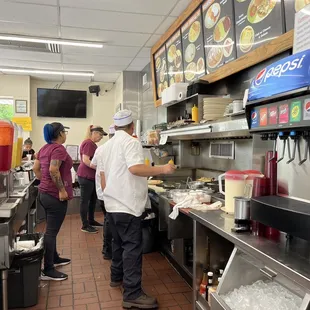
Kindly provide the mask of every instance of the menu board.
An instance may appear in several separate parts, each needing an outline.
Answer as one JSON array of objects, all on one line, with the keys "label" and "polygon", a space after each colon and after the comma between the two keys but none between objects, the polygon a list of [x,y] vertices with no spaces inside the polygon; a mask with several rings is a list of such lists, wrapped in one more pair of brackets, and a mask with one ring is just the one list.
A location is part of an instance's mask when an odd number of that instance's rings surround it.
[{"label": "menu board", "polygon": [[206,74],[205,65],[205,58],[203,38],[202,19],[201,9],[199,7],[192,15],[184,24],[181,29],[182,33],[183,53],[183,58],[185,78],[185,82],[191,82],[198,79]]},{"label": "menu board", "polygon": [[237,47],[237,57],[240,57],[249,52],[275,38],[283,34],[284,30],[282,6],[282,1],[274,0],[234,0],[235,8],[236,39]]},{"label": "menu board", "polygon": [[162,96],[162,91],[167,88],[168,88],[168,79],[167,66],[166,53],[166,49],[164,45],[154,56],[156,75],[156,80],[157,94],[157,98],[161,98]]},{"label": "menu board", "polygon": [[310,95],[300,97],[286,100],[253,108],[251,112],[251,130],[256,131],[260,131],[259,130],[295,128],[308,127],[310,118]]},{"label": "menu board", "polygon": [[233,2],[229,0],[208,0],[203,3],[204,29],[207,71],[209,73],[214,71],[224,64],[236,59],[235,32],[235,28]]},{"label": "menu board", "polygon": [[168,66],[169,86],[174,85],[172,84],[184,82],[183,56],[181,37],[181,34],[179,29],[168,41],[166,44]]}]

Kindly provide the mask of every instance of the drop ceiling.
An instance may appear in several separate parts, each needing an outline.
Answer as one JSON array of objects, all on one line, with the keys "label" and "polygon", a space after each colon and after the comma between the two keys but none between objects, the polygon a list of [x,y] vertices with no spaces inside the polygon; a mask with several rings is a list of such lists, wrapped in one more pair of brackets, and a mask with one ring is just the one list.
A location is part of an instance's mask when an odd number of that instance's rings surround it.
[{"label": "drop ceiling", "polygon": [[[60,55],[48,52],[11,47],[0,47],[0,66],[60,70],[92,71],[96,74],[92,80],[96,82],[115,82],[122,71],[141,71],[150,61],[150,49],[188,5],[192,0],[0,0],[0,33],[26,35],[32,36],[105,42],[104,49],[95,49],[66,46],[62,46]],[[86,81],[90,82],[89,78],[63,77],[64,81]],[[39,78],[59,80],[59,76],[33,76]]]}]

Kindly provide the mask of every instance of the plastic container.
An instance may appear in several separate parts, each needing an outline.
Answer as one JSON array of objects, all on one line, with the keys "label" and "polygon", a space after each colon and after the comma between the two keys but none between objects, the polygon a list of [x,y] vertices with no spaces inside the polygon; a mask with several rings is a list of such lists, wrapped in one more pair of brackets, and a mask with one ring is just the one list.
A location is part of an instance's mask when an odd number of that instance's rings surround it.
[{"label": "plastic container", "polygon": [[250,192],[250,197],[252,197],[253,191],[253,182],[254,178],[263,178],[264,176],[260,171],[254,170],[245,170],[247,171],[242,171],[248,176],[246,180],[246,184],[247,184],[251,187]]},{"label": "plastic container", "polygon": [[24,308],[33,306],[38,303],[39,291],[39,282],[41,271],[41,264],[44,252],[43,243],[43,234],[35,233],[37,234],[30,234],[22,235],[20,239],[21,241],[34,240],[37,245],[40,242],[39,248],[32,251],[31,250],[23,252],[16,252],[9,272],[8,281],[8,302],[9,308]]},{"label": "plastic container", "polygon": [[14,123],[13,122],[14,130],[13,143],[12,160],[11,168],[14,169],[16,166],[17,150],[18,134],[18,125]]},{"label": "plastic container", "polygon": [[13,124],[9,121],[4,120],[0,120],[0,172],[6,172],[10,170],[11,169],[12,161],[13,144],[14,130]]},{"label": "plastic container", "polygon": [[21,165],[23,149],[23,130],[22,126],[18,125],[18,134],[17,143],[16,160],[16,166],[20,166]]},{"label": "plastic container", "polygon": [[[224,196],[225,194],[225,211],[228,213],[234,213],[234,197],[237,197],[244,196],[246,189],[246,180],[248,176],[243,172],[241,171],[235,170],[231,170],[223,174],[218,177],[219,185],[219,190]],[[222,178],[225,178],[225,192],[223,191],[222,184]]]}]

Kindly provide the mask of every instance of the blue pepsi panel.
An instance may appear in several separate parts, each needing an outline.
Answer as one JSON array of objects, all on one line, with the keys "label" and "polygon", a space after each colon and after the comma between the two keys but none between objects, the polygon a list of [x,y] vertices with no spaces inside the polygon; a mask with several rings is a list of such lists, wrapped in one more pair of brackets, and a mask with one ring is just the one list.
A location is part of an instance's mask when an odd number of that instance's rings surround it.
[{"label": "blue pepsi panel", "polygon": [[310,85],[310,50],[308,50],[285,58],[270,65],[259,72],[252,82],[250,87],[248,100],[251,101],[272,96],[300,88],[305,87]]}]

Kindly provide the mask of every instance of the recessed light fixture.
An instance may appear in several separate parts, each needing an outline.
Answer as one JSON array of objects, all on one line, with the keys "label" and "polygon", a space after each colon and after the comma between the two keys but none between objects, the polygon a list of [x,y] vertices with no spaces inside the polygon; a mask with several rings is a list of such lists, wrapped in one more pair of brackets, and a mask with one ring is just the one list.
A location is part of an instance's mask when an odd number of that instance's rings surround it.
[{"label": "recessed light fixture", "polygon": [[0,66],[0,72],[9,73],[22,73],[29,74],[56,75],[76,76],[87,77],[93,77],[95,73],[91,72],[63,71],[41,70],[33,69],[13,68],[1,68]]},{"label": "recessed light fixture", "polygon": [[86,41],[80,41],[70,40],[42,38],[33,37],[21,36],[10,35],[0,34],[0,40],[5,40],[21,42],[44,43],[42,44],[56,44],[63,45],[80,47],[99,48],[103,48],[104,45],[102,43],[98,43]]}]

